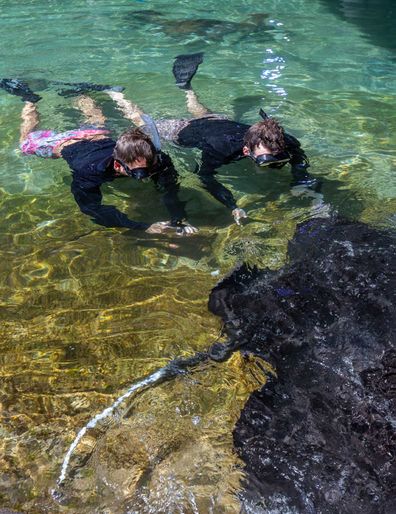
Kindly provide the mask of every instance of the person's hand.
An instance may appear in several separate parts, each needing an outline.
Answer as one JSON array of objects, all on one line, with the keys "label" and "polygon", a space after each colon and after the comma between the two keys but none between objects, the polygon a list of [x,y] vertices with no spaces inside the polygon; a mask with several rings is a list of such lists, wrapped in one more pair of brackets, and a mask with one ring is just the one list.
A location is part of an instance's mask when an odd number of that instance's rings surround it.
[{"label": "person's hand", "polygon": [[247,214],[246,213],[243,209],[239,208],[235,208],[232,212],[232,214],[237,225],[240,225],[241,223],[241,219],[243,218],[247,218]]},{"label": "person's hand", "polygon": [[167,222],[158,222],[154,223],[148,227],[145,231],[146,233],[153,234],[159,234],[174,229],[171,225],[169,221],[165,221]]},{"label": "person's hand", "polygon": [[198,229],[195,227],[186,222],[185,223],[179,224],[176,228],[176,234],[179,236],[187,236],[192,235],[198,232]]}]

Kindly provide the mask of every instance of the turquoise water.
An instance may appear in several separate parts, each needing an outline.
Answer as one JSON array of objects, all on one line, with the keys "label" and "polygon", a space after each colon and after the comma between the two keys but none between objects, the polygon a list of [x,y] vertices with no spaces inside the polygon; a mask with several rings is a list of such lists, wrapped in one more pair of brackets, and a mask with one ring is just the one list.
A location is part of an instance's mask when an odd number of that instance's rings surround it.
[{"label": "turquoise water", "polygon": [[[66,451],[80,428],[119,396],[132,382],[162,366],[169,358],[205,348],[217,338],[221,323],[206,312],[207,297],[216,280],[242,259],[276,268],[284,262],[287,243],[297,222],[332,208],[351,218],[387,227],[395,225],[395,50],[391,2],[367,2],[364,9],[352,1],[270,0],[264,5],[246,1],[211,2],[121,1],[27,1],[22,4],[0,0],[0,45],[2,52],[0,77],[20,77],[44,98],[40,101],[41,127],[68,130],[81,121],[69,98],[60,97],[50,81],[88,81],[125,86],[125,94],[155,118],[187,117],[184,93],[175,87],[171,67],[175,54],[205,51],[205,59],[192,83],[202,102],[214,111],[248,123],[256,122],[260,106],[279,119],[285,128],[300,139],[311,161],[311,173],[323,181],[324,206],[315,206],[315,198],[292,195],[288,170],[259,174],[249,162],[241,161],[221,170],[221,178],[248,213],[251,221],[242,228],[232,225],[229,213],[202,190],[192,173],[198,153],[166,145],[179,170],[190,222],[201,228],[198,237],[180,241],[171,236],[149,236],[98,227],[79,211],[70,192],[70,173],[64,162],[23,157],[17,150],[21,100],[0,89],[0,275],[1,303],[0,354],[1,398],[0,505],[35,512],[74,512],[77,504],[80,512],[133,512],[131,505],[139,505],[138,512],[210,512],[238,512],[237,492],[242,469],[232,450],[231,428],[249,392],[262,382],[249,382],[241,362],[207,367],[193,379],[184,379],[144,394],[133,407],[135,414],[107,432],[91,435],[84,443],[94,454],[67,485],[62,508],[52,494]],[[105,202],[116,205],[133,219],[155,222],[168,216],[149,184],[115,183],[103,188]],[[92,94],[102,107],[115,136],[129,125],[104,94]],[[112,468],[111,459],[120,464]]]}]

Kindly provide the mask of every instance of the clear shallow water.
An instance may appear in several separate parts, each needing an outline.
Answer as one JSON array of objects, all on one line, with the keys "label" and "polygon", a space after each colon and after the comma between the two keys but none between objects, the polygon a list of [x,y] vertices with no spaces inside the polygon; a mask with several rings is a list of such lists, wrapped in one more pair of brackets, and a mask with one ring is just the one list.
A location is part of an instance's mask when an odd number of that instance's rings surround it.
[{"label": "clear shallow water", "polygon": [[[190,221],[202,229],[196,238],[175,241],[171,236],[154,237],[97,227],[79,211],[70,193],[70,173],[63,162],[22,157],[17,150],[21,100],[0,90],[0,255],[1,318],[0,335],[1,416],[0,505],[36,512],[74,512],[77,503],[81,512],[125,512],[138,505],[138,512],[178,512],[178,504],[186,512],[238,512],[237,492],[242,469],[233,453],[231,429],[250,391],[265,380],[254,364],[235,359],[228,364],[207,366],[193,375],[146,392],[133,403],[132,415],[86,438],[78,455],[91,455],[90,461],[79,469],[65,492],[65,506],[61,506],[50,496],[67,450],[80,428],[141,377],[161,367],[171,358],[205,348],[217,338],[221,323],[207,312],[206,299],[217,278],[210,273],[219,270],[220,276],[242,259],[276,268],[284,262],[287,241],[297,223],[312,214],[312,199],[291,195],[289,172],[257,174],[251,164],[243,161],[223,169],[221,177],[249,213],[251,222],[241,229],[231,224],[230,215],[204,192],[189,171],[194,165],[194,152],[167,147],[179,169]],[[79,123],[78,113],[44,81],[89,81],[124,85],[127,95],[156,118],[187,116],[183,93],[175,87],[171,70],[174,55],[204,50],[205,60],[194,80],[194,88],[208,108],[247,122],[255,123],[259,106],[276,116],[289,131],[300,138],[312,162],[311,173],[322,178],[325,203],[351,217],[390,227],[395,208],[395,74],[394,41],[385,21],[391,19],[389,3],[367,4],[364,12],[352,2],[269,1],[263,8],[250,2],[202,2],[192,8],[190,2],[142,2],[120,1],[26,2],[22,5],[0,0],[1,76],[26,78],[41,95],[42,127],[68,129]],[[167,216],[149,185],[114,183],[104,189],[105,201],[116,205],[133,218],[152,222]],[[128,126],[105,96],[93,95],[103,107],[115,136]]]}]

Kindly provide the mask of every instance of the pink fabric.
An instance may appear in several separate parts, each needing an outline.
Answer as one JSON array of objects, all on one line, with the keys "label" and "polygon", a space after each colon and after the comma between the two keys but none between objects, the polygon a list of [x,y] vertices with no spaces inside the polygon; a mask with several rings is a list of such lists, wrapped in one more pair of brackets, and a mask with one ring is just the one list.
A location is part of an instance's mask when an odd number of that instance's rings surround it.
[{"label": "pink fabric", "polygon": [[109,134],[109,131],[105,129],[98,129],[93,128],[89,129],[76,129],[61,133],[58,133],[52,130],[43,130],[31,132],[26,139],[20,146],[22,153],[29,155],[35,155],[48,158],[55,158],[54,153],[57,147],[66,141],[74,139],[86,139],[98,134]]}]

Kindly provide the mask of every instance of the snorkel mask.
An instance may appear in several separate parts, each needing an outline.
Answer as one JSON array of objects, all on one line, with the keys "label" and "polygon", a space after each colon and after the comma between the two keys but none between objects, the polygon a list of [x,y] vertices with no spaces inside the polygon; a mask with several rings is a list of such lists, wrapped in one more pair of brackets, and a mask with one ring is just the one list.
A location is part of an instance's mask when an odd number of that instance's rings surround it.
[{"label": "snorkel mask", "polygon": [[119,159],[115,159],[115,161],[119,163],[123,168],[125,172],[128,176],[137,180],[141,180],[145,179],[150,178],[150,175],[148,171],[148,168],[144,167],[140,167],[131,169],[126,163]]},{"label": "snorkel mask", "polygon": [[[157,162],[161,160],[161,145],[159,133],[154,121],[150,116],[146,114],[142,114],[141,117],[145,124],[139,127],[145,134],[149,136],[155,148],[156,152],[156,160]],[[139,167],[131,169],[127,164],[119,159],[115,159],[123,168],[125,172],[128,176],[137,180],[149,180],[151,175],[148,167]]]},{"label": "snorkel mask", "polygon": [[249,157],[260,167],[264,167],[276,164],[282,165],[286,163],[291,159],[287,152],[282,152],[278,154],[272,155],[274,154],[264,154],[259,156],[255,156],[251,151]]}]

